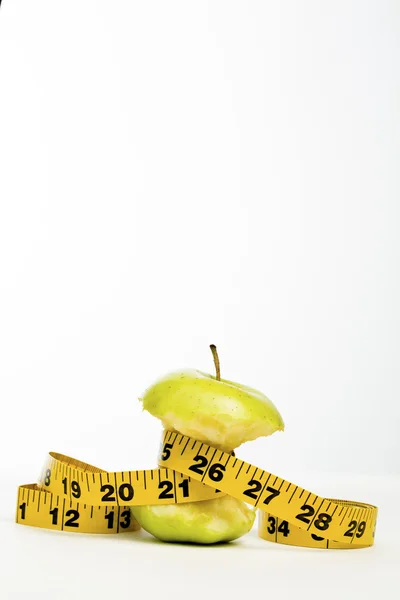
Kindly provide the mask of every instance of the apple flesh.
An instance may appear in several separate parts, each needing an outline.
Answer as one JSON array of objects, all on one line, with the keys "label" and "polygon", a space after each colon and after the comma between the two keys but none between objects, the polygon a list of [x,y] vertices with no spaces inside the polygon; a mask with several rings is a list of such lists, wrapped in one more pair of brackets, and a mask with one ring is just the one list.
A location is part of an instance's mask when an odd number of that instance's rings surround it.
[{"label": "apple flesh", "polygon": [[[171,373],[161,378],[148,388],[141,399],[143,409],[160,419],[165,429],[174,430],[230,453],[243,443],[284,429],[284,423],[280,414],[273,403],[262,393],[248,386],[219,378],[219,360],[216,377],[197,370],[182,370]],[[144,529],[160,540],[170,542],[188,542],[202,544],[208,544],[232,541],[247,533],[253,526],[256,512],[245,503],[227,495],[217,499],[186,503],[177,505],[139,506],[131,508],[133,515]]]},{"label": "apple flesh", "polygon": [[268,436],[277,431],[284,431],[284,424],[281,416],[274,404],[261,392],[250,387],[224,379],[217,380],[215,376],[196,370],[181,370],[169,374],[161,378],[147,389],[142,399],[143,408],[162,421],[165,429],[174,430],[209,444],[214,447],[229,452],[246,442],[264,436]]},{"label": "apple flesh", "polygon": [[164,542],[179,542],[203,544],[210,544],[233,541],[249,532],[253,526],[256,514],[255,509],[250,509],[245,503],[227,495],[220,498],[176,505],[144,506],[131,507],[134,516],[145,530]]}]

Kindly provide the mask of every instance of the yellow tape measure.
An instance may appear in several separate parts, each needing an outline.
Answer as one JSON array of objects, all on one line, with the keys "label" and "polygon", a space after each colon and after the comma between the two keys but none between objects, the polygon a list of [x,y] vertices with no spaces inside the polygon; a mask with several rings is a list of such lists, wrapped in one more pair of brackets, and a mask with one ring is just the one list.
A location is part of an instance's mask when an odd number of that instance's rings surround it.
[{"label": "yellow tape measure", "polygon": [[18,492],[17,523],[65,531],[88,533],[120,533],[138,530],[140,527],[131,514],[129,507],[134,505],[179,503],[209,499],[216,496],[216,490],[167,468],[124,472],[108,472],[73,458],[57,453],[50,452],[44,464],[37,484],[19,485]]},{"label": "yellow tape measure", "polygon": [[154,505],[200,501],[228,494],[259,508],[259,536],[266,540],[283,544],[321,548],[359,548],[373,545],[378,508],[368,504],[323,498],[283,479],[190,437],[171,431],[165,431],[158,469],[122,472],[108,472],[78,460],[56,453],[50,453],[44,465],[38,483],[19,486],[16,517],[17,523],[51,529],[89,533],[121,533],[135,531],[141,528],[131,514],[129,507],[136,505]]},{"label": "yellow tape measure", "polygon": [[374,540],[377,512],[377,507],[368,504],[323,498],[283,479],[204,443],[175,432],[166,432],[164,436],[164,446],[159,462],[212,487],[217,488],[260,509],[259,534],[261,538],[274,542],[293,545],[323,548],[351,548],[371,546]]}]

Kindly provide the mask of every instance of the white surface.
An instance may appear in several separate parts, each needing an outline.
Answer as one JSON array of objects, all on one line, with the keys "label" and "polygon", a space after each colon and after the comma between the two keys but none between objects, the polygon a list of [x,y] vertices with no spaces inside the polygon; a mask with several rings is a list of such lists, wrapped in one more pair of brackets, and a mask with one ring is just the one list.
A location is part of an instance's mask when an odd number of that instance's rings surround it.
[{"label": "white surface", "polygon": [[[323,486],[333,494],[359,501],[376,501],[380,510],[374,546],[369,549],[320,551],[311,549],[286,547],[265,542],[258,538],[255,531],[235,543],[214,547],[201,547],[165,544],[156,541],[144,532],[115,536],[95,536],[47,531],[17,525],[12,522],[15,496],[10,480],[2,495],[0,530],[1,548],[1,598],[5,600],[21,600],[26,597],[45,600],[75,600],[122,598],[164,598],[192,600],[230,598],[241,600],[255,596],[280,599],[293,598],[337,600],[368,599],[398,600],[400,596],[400,522],[399,518],[400,494],[400,478],[337,476],[331,479],[309,475],[308,479],[316,492]],[[304,476],[296,482],[304,482]]]},{"label": "white surface", "polygon": [[3,0],[0,16],[0,394],[6,427],[0,439],[0,457],[9,452],[23,480],[30,477],[45,452],[55,448],[120,468],[121,458],[149,461],[158,443],[158,423],[142,416],[136,399],[159,374],[184,366],[212,370],[209,343],[218,344],[223,376],[260,388],[277,404],[286,423],[286,434],[271,442],[277,469],[378,473],[399,473],[400,362],[399,209],[399,5],[397,0],[271,1],[105,1]]},{"label": "white surface", "polygon": [[[127,598],[159,592],[159,598],[283,598],[291,592],[311,598],[399,598],[399,483],[393,476],[400,474],[399,283],[399,43],[400,13],[397,0],[275,1],[183,1],[4,0],[0,12],[0,363],[1,599]],[[16,485],[35,481],[47,450],[59,451],[111,470],[154,466],[159,443],[160,425],[141,410],[137,399],[148,384],[166,371],[186,366],[211,371],[210,342],[219,347],[223,376],[261,389],[277,404],[286,424],[286,432],[241,448],[240,457],[323,494],[376,503],[381,507],[376,548],[351,552],[322,552],[270,546],[253,536],[229,547],[199,548],[158,545],[144,536],[97,538],[27,529],[13,524]]]}]

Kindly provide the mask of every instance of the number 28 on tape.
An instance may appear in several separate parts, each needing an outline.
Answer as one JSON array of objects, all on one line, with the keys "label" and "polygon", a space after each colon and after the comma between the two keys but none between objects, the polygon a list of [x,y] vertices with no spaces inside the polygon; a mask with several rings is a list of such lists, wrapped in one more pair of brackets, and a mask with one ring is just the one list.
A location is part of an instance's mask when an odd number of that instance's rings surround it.
[{"label": "number 28 on tape", "polygon": [[187,436],[167,430],[162,439],[158,469],[120,472],[108,472],[73,458],[53,452],[48,455],[37,484],[20,485],[18,489],[16,521],[21,524],[58,530],[93,533],[123,533],[141,529],[129,510],[132,505],[155,505],[191,502],[215,498],[226,493],[259,508],[259,537],[277,543],[320,548],[360,548],[373,545],[378,508],[370,504],[325,498],[319,496],[236,457]]},{"label": "number 28 on tape", "polygon": [[373,545],[377,513],[377,508],[373,505],[351,501],[323,498],[298,486],[229,454],[211,447],[201,442],[175,432],[165,432],[164,443],[159,463],[192,477],[198,481],[251,504],[259,509],[259,534],[262,538],[276,543],[323,548],[358,548]]}]

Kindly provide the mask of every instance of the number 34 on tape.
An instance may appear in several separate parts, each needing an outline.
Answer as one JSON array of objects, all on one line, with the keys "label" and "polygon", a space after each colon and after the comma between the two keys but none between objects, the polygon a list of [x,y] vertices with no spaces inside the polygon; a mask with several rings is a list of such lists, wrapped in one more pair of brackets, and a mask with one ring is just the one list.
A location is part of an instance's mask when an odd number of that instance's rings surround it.
[{"label": "number 34 on tape", "polygon": [[175,432],[165,432],[164,443],[159,462],[160,466],[167,466],[196,480],[259,508],[259,536],[266,540],[283,544],[321,548],[359,548],[373,545],[378,507],[368,504],[343,500],[323,498],[281,478],[206,444]]},{"label": "number 34 on tape", "polygon": [[281,478],[194,439],[172,431],[166,431],[163,437],[158,469],[120,472],[109,472],[64,455],[52,452],[45,461],[38,483],[18,486],[16,521],[21,524],[65,531],[87,533],[125,533],[141,529],[129,510],[131,506],[194,502],[218,497],[227,494],[259,508],[259,537],[276,543],[319,548],[360,548],[373,545],[378,508],[369,504],[323,498]]}]

